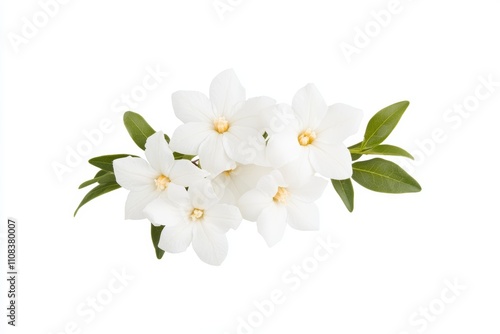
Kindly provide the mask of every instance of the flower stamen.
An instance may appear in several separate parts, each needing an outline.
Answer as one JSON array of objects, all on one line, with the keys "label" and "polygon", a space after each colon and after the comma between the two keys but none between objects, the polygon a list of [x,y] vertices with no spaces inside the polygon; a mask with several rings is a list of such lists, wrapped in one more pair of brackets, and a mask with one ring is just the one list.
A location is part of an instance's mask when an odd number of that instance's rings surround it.
[{"label": "flower stamen", "polygon": [[168,187],[168,183],[172,182],[171,181],[168,177],[162,174],[157,178],[155,180],[155,184],[157,188],[157,190],[163,191],[164,190]]},{"label": "flower stamen", "polygon": [[317,136],[315,132],[311,129],[309,128],[304,131],[298,136],[298,141],[301,146],[306,146],[312,144],[314,140],[315,140]]},{"label": "flower stamen", "polygon": [[229,123],[226,119],[225,117],[221,116],[222,117],[218,117],[214,122],[214,129],[220,134],[221,134],[228,131],[229,127]]},{"label": "flower stamen", "polygon": [[278,187],[278,188],[277,192],[273,198],[273,201],[280,204],[285,204],[287,200],[288,196],[288,192],[286,188],[282,187]]},{"label": "flower stamen", "polygon": [[190,219],[193,221],[198,221],[202,219],[204,215],[204,210],[196,208],[194,208],[190,215]]}]

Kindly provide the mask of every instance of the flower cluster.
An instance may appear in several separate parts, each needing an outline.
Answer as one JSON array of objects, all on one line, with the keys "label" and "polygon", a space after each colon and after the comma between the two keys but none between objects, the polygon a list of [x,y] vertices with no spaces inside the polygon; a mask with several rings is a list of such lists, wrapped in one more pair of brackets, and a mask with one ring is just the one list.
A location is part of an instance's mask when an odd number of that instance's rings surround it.
[{"label": "flower cluster", "polygon": [[[152,237],[158,254],[183,252],[191,245],[201,260],[212,265],[220,265],[226,257],[228,250],[227,231],[237,228],[243,219],[256,223],[258,232],[270,247],[282,239],[287,225],[297,230],[317,230],[319,226],[319,214],[315,201],[320,197],[330,180],[347,206],[350,196],[344,183],[353,177],[353,160],[364,154],[375,154],[383,145],[374,145],[370,138],[350,149],[344,145],[344,140],[357,132],[362,116],[362,111],[344,104],[327,105],[317,88],[311,83],[296,92],[291,104],[278,103],[270,97],[248,97],[233,70],[226,70],[215,77],[210,85],[209,96],[193,91],[177,91],[172,96],[172,103],[175,114],[182,122],[170,138],[160,131],[156,132],[138,115],[130,112],[125,115],[125,124],[134,141],[145,151],[146,160],[136,156],[118,155],[94,158],[89,161],[102,169],[95,178],[81,185],[100,183],[87,196],[80,206],[103,193],[122,187],[130,191],[125,206],[125,219],[148,219],[157,235]],[[343,192],[339,191],[338,186],[342,186]]]}]

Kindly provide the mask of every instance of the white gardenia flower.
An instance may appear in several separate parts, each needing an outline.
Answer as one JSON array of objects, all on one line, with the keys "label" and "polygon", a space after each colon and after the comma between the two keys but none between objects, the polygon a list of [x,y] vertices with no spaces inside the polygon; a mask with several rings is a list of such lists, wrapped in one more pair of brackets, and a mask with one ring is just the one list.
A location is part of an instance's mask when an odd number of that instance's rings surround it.
[{"label": "white gardenia flower", "polygon": [[228,244],[225,233],[230,229],[237,229],[242,219],[240,211],[236,206],[220,203],[209,183],[203,182],[186,190],[177,188],[168,194],[167,198],[162,197],[149,204],[144,210],[150,221],[156,225],[164,225],[159,242],[158,247],[167,252],[174,253],[184,252],[191,243],[195,252],[202,261],[212,265],[220,265],[227,256]]},{"label": "white gardenia flower", "polygon": [[269,174],[272,170],[272,168],[255,165],[247,165],[236,163],[234,167],[221,173],[215,177],[212,181],[215,191],[221,199],[220,202],[224,203],[237,205],[239,198],[245,193],[255,187],[256,184],[262,176]]},{"label": "white gardenia flower", "polygon": [[125,219],[142,219],[146,218],[143,211],[147,204],[176,188],[184,189],[184,187],[188,187],[200,182],[208,175],[208,173],[196,167],[191,161],[185,160],[174,160],[173,154],[166,141],[162,132],[157,132],[148,138],[145,147],[145,153],[147,161],[141,158],[135,157],[128,157],[114,160],[113,163],[114,172],[116,176],[117,183],[125,189],[130,190],[125,207]]},{"label": "white gardenia flower", "polygon": [[232,168],[235,161],[248,164],[259,152],[264,150],[265,143],[262,137],[264,126],[261,115],[264,110],[274,105],[275,101],[267,97],[257,97],[246,100],[245,92],[233,70],[226,70],[215,77],[210,86],[210,100],[202,93],[191,91],[177,91],[172,96],[173,107],[177,117],[185,123],[175,130],[171,139],[170,146],[174,151],[191,155],[198,155],[202,168],[215,175]]},{"label": "white gardenia flower", "polygon": [[260,179],[255,188],[249,191],[242,196],[239,201],[239,207],[243,216],[247,220],[257,222],[258,231],[263,237],[269,246],[272,246],[282,239],[287,224],[296,229],[301,230],[317,230],[319,227],[319,215],[317,207],[313,202],[319,198],[324,190],[328,181],[319,177],[311,176],[303,182],[299,182],[296,176],[286,172],[274,171]]},{"label": "white gardenia flower", "polygon": [[316,172],[330,179],[349,179],[352,175],[352,161],[349,149],[342,143],[346,138],[356,133],[361,122],[362,114],[360,110],[344,104],[335,104],[328,107],[316,87],[312,84],[308,84],[297,92],[292,103],[293,112],[296,118],[297,122],[290,122],[284,130],[271,133],[267,146],[267,156],[270,162],[277,167],[290,163],[294,165],[293,169],[299,169],[301,177],[312,175]]}]

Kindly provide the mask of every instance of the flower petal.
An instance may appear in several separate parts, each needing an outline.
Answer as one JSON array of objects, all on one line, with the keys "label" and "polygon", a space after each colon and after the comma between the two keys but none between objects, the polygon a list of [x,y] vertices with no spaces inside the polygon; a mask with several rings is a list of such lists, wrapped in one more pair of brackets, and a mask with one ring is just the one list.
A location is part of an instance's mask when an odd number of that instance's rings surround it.
[{"label": "flower petal", "polygon": [[228,69],[217,75],[213,80],[210,86],[210,99],[215,106],[217,116],[230,115],[232,109],[239,103],[245,101],[245,91],[235,73],[232,69]]},{"label": "flower petal", "polygon": [[177,91],[172,94],[172,103],[175,114],[179,119],[185,123],[192,122],[202,122],[209,123],[213,122],[215,115],[210,100],[202,93],[194,91]]},{"label": "flower petal", "polygon": [[362,118],[363,114],[361,110],[344,104],[338,103],[329,107],[325,117],[316,130],[317,136],[318,136],[317,140],[326,142],[327,143],[332,143],[341,142],[358,131]]},{"label": "flower petal", "polygon": [[194,250],[200,259],[206,263],[212,265],[220,265],[226,257],[228,252],[228,244],[226,236],[217,227],[206,223],[202,222],[193,224],[193,234],[192,245]]},{"label": "flower petal", "polygon": [[125,205],[125,219],[130,219],[134,220],[143,219],[147,217],[143,211],[146,206],[154,200],[160,196],[160,192],[153,187],[152,187],[141,190],[137,191],[131,191],[128,196]]},{"label": "flower petal", "polygon": [[292,106],[297,117],[304,128],[310,128],[315,129],[324,118],[327,111],[327,106],[322,96],[314,84],[308,84],[297,92],[293,99]]},{"label": "flower petal", "polygon": [[297,182],[289,186],[288,189],[293,197],[305,202],[308,203],[312,202],[316,200],[321,196],[325,189],[329,181],[320,177],[312,176],[303,182]]},{"label": "flower petal", "polygon": [[266,207],[273,205],[273,201],[272,197],[257,189],[254,189],[249,191],[242,195],[238,202],[238,206],[240,210],[243,217],[247,220],[255,222]]},{"label": "flower petal", "polygon": [[313,203],[304,203],[300,201],[295,200],[291,200],[287,203],[288,217],[288,223],[292,228],[305,231],[318,230],[319,228],[319,214],[317,206]]},{"label": "flower petal", "polygon": [[237,229],[242,221],[242,217],[240,211],[237,207],[233,205],[223,204],[217,204],[205,210],[204,217],[206,222],[214,225],[218,227],[223,231],[226,232],[230,229]]},{"label": "flower petal", "polygon": [[264,209],[257,219],[258,232],[262,235],[266,242],[270,247],[274,245],[282,239],[286,227],[287,221],[287,211],[284,205],[270,205]]},{"label": "flower petal", "polygon": [[184,211],[173,203],[166,200],[160,197],[154,200],[145,207],[143,211],[145,215],[153,224],[157,226],[162,225],[168,227],[172,227],[182,225],[186,220],[183,215]]},{"label": "flower petal", "polygon": [[168,173],[174,160],[173,154],[166,141],[163,132],[159,131],[149,137],[146,142],[145,147],[145,153],[149,163],[153,169],[160,173],[164,175],[168,175]]},{"label": "flower petal", "polygon": [[113,161],[113,167],[117,182],[122,187],[129,190],[139,191],[154,185],[154,179],[159,176],[159,172],[155,171],[145,160],[135,157],[125,157]]},{"label": "flower petal", "polygon": [[301,147],[299,157],[295,160],[291,162],[280,168],[284,175],[287,180],[292,180],[293,183],[305,183],[310,177],[314,175],[314,170],[311,165],[310,158],[310,149],[311,145],[305,147]]},{"label": "flower petal", "polygon": [[201,167],[214,175],[216,175],[226,170],[230,169],[234,166],[234,162],[226,153],[223,143],[223,135],[215,134],[208,137],[200,146],[198,155],[199,155]]},{"label": "flower petal", "polygon": [[320,142],[314,142],[311,146],[310,157],[311,164],[316,172],[327,178],[332,179],[342,180],[350,178],[352,175],[352,159],[349,150],[342,144],[327,144]]},{"label": "flower petal", "polygon": [[185,154],[193,155],[197,155],[199,150],[200,144],[204,142],[208,138],[216,134],[212,123],[204,122],[189,122],[191,123],[184,124],[177,127],[172,136],[170,143],[170,148],[175,151]]},{"label": "flower petal", "polygon": [[257,97],[251,98],[246,101],[240,105],[240,108],[233,108],[232,113],[227,115],[228,120],[232,126],[239,126],[250,127],[263,132],[263,130],[267,124],[264,120],[264,113],[270,108],[276,104],[275,100],[269,97],[261,96],[263,97]]},{"label": "flower petal", "polygon": [[193,224],[181,224],[174,227],[165,227],[162,231],[158,245],[158,247],[169,253],[179,253],[185,251],[191,243],[193,239]]},{"label": "flower petal", "polygon": [[260,152],[265,152],[265,140],[262,132],[250,127],[236,126],[231,126],[228,131],[222,137],[225,150],[229,157],[233,160],[243,164],[249,164],[254,162]]},{"label": "flower petal", "polygon": [[267,145],[266,150],[267,158],[271,164],[274,168],[279,168],[288,163],[297,159],[299,156],[301,149],[301,147],[298,141],[298,135],[291,131],[284,131],[270,136]]},{"label": "flower petal", "polygon": [[195,166],[191,161],[185,160],[176,160],[173,164],[168,176],[173,183],[187,187],[191,186],[204,180],[209,174],[209,173]]}]

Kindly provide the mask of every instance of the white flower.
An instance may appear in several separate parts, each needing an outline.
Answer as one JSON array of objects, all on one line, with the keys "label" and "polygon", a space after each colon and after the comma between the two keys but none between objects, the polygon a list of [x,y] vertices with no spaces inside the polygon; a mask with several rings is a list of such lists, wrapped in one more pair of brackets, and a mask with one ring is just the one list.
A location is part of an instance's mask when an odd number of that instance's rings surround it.
[{"label": "white flower", "polygon": [[176,187],[182,189],[202,181],[209,173],[196,167],[191,161],[185,160],[174,160],[173,154],[166,141],[162,132],[158,132],[147,138],[145,153],[148,161],[135,157],[128,157],[114,160],[113,164],[114,172],[116,176],[117,183],[124,188],[130,190],[126,203],[125,210],[125,219],[141,219],[146,218],[143,211],[146,205],[163,194],[170,192]]},{"label": "white flower", "polygon": [[218,203],[218,199],[211,188],[207,183],[203,182],[186,190],[177,188],[168,194],[168,199],[162,197],[154,201],[146,207],[144,211],[153,224],[165,226],[161,234],[158,246],[166,252],[177,253],[185,251],[191,243],[195,252],[202,261],[212,265],[220,265],[227,256],[228,244],[225,233],[230,229],[237,229],[242,219],[240,211],[236,206]]},{"label": "white flower", "polygon": [[170,146],[173,150],[181,153],[199,156],[202,168],[215,175],[230,169],[234,166],[234,161],[249,163],[258,151],[263,151],[265,143],[262,139],[264,125],[261,116],[262,111],[276,103],[273,99],[265,97],[258,97],[246,100],[245,92],[233,70],[226,70],[215,77],[210,86],[210,100],[202,93],[190,91],[177,91],[172,96],[173,107],[177,117],[185,123],[176,129],[171,139]]},{"label": "white flower", "polygon": [[254,187],[261,177],[271,172],[272,168],[263,167],[255,165],[250,165],[236,164],[234,168],[225,171],[216,176],[212,181],[215,191],[221,199],[220,202],[224,203],[237,205],[239,198],[246,192]]},{"label": "white flower", "polygon": [[319,227],[319,216],[317,207],[313,202],[320,197],[325,188],[328,181],[322,178],[312,176],[307,179],[305,183],[300,183],[295,176],[284,173],[287,177],[285,179],[281,171],[275,170],[260,179],[255,188],[249,191],[242,196],[239,201],[239,207],[244,218],[248,220],[257,222],[258,231],[263,237],[269,246],[272,246],[282,239],[287,224],[296,229],[301,230],[317,230]]},{"label": "white flower", "polygon": [[292,106],[297,122],[290,122],[284,130],[271,134],[266,148],[268,158],[272,164],[278,167],[291,162],[300,172],[301,177],[311,175],[316,172],[329,179],[349,179],[352,175],[352,161],[349,149],[342,143],[345,139],[355,133],[359,126],[362,114],[360,110],[343,104],[335,104],[329,107],[313,84],[308,84],[297,92],[293,100]]}]

